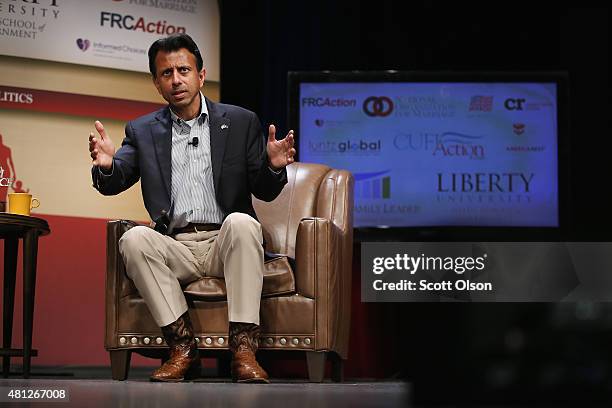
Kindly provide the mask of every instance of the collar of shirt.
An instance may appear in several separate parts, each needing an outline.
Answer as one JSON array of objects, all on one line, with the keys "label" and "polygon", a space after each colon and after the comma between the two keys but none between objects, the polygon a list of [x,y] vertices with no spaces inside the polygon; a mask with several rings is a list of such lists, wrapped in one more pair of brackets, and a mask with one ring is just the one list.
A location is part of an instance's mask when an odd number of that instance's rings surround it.
[{"label": "collar of shirt", "polygon": [[172,125],[179,134],[187,125],[188,131],[192,127],[197,120],[199,124],[205,123],[206,118],[208,114],[207,106],[203,95],[200,91],[201,106],[200,113],[197,117],[190,120],[186,121],[182,119],[170,108],[170,113],[172,121]]}]

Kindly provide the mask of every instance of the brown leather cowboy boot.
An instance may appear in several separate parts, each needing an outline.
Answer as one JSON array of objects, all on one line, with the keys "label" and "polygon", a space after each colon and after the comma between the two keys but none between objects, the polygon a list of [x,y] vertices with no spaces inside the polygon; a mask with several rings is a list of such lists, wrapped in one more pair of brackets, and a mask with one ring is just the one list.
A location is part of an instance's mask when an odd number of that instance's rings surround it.
[{"label": "brown leather cowboy boot", "polygon": [[169,359],[159,368],[154,371],[150,378],[151,381],[172,382],[179,382],[188,379],[196,378],[199,374],[200,368],[200,361],[192,326],[188,313],[186,312],[175,322],[161,328],[164,337],[169,347]]},{"label": "brown leather cowboy boot", "polygon": [[230,322],[229,327],[229,346],[232,353],[231,371],[233,382],[246,383],[269,383],[268,376],[261,366],[257,362],[255,356],[258,346],[259,326],[255,324],[251,323]]}]

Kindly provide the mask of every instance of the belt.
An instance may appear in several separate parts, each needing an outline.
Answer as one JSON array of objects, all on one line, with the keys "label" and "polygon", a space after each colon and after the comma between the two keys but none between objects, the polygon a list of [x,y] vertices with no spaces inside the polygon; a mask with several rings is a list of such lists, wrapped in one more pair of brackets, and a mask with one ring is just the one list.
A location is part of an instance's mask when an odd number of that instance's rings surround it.
[{"label": "belt", "polygon": [[218,230],[221,228],[221,224],[211,223],[189,223],[188,225],[179,228],[175,228],[172,232],[173,234],[186,233],[195,233],[205,231],[209,231]]}]

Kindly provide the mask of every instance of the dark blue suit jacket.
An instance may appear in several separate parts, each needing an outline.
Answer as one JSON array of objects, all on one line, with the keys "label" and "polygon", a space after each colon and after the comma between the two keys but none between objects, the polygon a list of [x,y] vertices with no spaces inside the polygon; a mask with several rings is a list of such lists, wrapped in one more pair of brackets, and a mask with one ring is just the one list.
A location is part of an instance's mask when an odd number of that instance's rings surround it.
[{"label": "dark blue suit jacket", "polygon": [[[215,193],[217,201],[226,216],[233,212],[246,213],[256,218],[251,199],[251,194],[264,201],[273,201],[278,195],[287,181],[286,169],[282,170],[280,174],[276,174],[269,169],[266,151],[266,140],[263,134],[259,120],[254,112],[232,105],[214,103],[205,98],[209,114],[211,154]],[[111,176],[102,176],[97,168],[92,169],[93,186],[104,195],[115,195],[129,188],[140,179],[145,206],[152,220],[156,220],[162,215],[162,211],[171,212],[171,160],[172,132],[169,106],[160,110],[128,122],[125,129],[126,136],[114,157],[114,168]]]}]

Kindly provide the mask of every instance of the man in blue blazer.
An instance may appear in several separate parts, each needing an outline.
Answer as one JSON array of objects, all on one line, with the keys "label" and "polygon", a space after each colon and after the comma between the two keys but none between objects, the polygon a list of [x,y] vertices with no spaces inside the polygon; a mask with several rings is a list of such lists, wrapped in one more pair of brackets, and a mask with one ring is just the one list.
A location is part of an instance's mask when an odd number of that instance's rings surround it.
[{"label": "man in blue blazer", "polygon": [[114,195],[126,190],[140,179],[145,207],[156,224],[154,229],[142,226],[130,229],[120,238],[119,246],[127,271],[162,331],[170,350],[170,359],[151,375],[152,381],[181,381],[194,375],[199,369],[196,344],[181,286],[205,276],[223,277],[226,281],[229,319],[229,345],[232,352],[232,379],[238,382],[268,382],[268,376],[255,359],[259,329],[259,308],[263,278],[263,237],[251,200],[251,194],[267,202],[275,199],[287,182],[285,166],[293,162],[295,153],[292,130],[283,140],[275,140],[275,126],[270,125],[266,144],[257,115],[237,106],[213,103],[200,93],[205,77],[202,58],[197,46],[187,34],[178,34],[156,41],[149,49],[149,66],[154,84],[169,106],[126,124],[126,136],[117,152],[100,121],[94,122],[98,136],[89,135],[89,150],[93,161],[92,176],[94,187],[104,195]]}]

